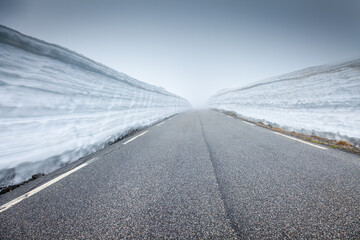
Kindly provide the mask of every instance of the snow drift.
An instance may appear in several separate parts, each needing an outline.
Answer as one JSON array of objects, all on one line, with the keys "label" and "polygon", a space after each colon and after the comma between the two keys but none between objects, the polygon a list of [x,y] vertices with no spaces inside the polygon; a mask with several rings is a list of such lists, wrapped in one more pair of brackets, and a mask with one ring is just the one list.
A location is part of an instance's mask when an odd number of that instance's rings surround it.
[{"label": "snow drift", "polygon": [[38,40],[2,26],[0,26],[0,159],[0,187],[18,183],[27,179],[36,173],[48,173],[64,165],[101,148],[135,129],[142,128],[187,109],[191,106],[186,100],[162,89],[136,80],[76,53],[64,48]]},{"label": "snow drift", "polygon": [[308,134],[313,134],[333,139],[342,140],[346,140],[356,145],[360,145],[360,60],[356,60],[338,65],[315,67],[302,70],[272,78],[241,88],[224,91],[218,93],[209,99],[208,104],[213,108],[231,111],[251,120],[264,122],[275,126],[279,126],[287,130],[292,130]]}]

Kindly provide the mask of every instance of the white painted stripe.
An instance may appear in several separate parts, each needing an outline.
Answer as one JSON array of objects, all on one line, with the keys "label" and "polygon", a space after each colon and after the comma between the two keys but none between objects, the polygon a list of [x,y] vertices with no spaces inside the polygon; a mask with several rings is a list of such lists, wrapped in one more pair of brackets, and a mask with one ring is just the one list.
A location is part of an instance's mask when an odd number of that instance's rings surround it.
[{"label": "white painted stripe", "polygon": [[243,121],[244,123],[252,126],[256,126],[254,124],[246,122],[247,121]]},{"label": "white painted stripe", "polygon": [[0,207],[0,213],[15,205],[25,199],[37,193],[55,183],[69,175],[90,164],[94,162],[100,158],[98,157],[94,157],[94,158],[90,160],[63,174],[38,187],[19,197],[1,206]]},{"label": "white painted stripe", "polygon": [[226,114],[227,117],[232,118],[234,117],[227,115]]},{"label": "white painted stripe", "polygon": [[280,135],[287,138],[303,143],[307,144],[314,147],[321,149],[328,150],[328,148],[322,147],[308,142],[292,137],[276,132],[272,132],[278,135]]},{"label": "white painted stripe", "polygon": [[87,165],[88,165],[94,162],[100,158],[98,157],[94,157],[94,158],[90,160],[87,162],[86,161]]},{"label": "white painted stripe", "polygon": [[155,126],[159,126],[163,124],[165,122],[162,122],[158,124]]},{"label": "white painted stripe", "polygon": [[69,171],[59,176],[40,186],[32,190],[17,198],[16,198],[9,202],[1,206],[0,207],[0,213],[15,205],[25,199],[28,198],[33,195],[48,187],[62,179],[71,174],[88,165],[89,163],[94,161],[98,159],[99,158],[94,158],[88,162],[84,163]]},{"label": "white painted stripe", "polygon": [[123,143],[123,145],[124,145],[130,142],[143,135],[148,132],[148,130],[138,135]]}]

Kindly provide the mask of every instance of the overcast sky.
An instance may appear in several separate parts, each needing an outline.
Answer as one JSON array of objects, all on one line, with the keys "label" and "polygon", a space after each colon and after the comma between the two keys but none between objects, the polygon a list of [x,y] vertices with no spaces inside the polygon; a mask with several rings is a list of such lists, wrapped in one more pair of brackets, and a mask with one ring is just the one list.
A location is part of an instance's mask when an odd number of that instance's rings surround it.
[{"label": "overcast sky", "polygon": [[0,24],[37,38],[66,47],[142,81],[162,87],[187,99],[195,106],[202,104],[212,95],[221,89],[239,87],[266,78],[308,67],[360,58],[360,0],[258,0],[238,1],[222,0],[217,1],[205,0],[183,0],[179,1],[165,0],[131,0],[127,1],[93,0],[0,0]]}]

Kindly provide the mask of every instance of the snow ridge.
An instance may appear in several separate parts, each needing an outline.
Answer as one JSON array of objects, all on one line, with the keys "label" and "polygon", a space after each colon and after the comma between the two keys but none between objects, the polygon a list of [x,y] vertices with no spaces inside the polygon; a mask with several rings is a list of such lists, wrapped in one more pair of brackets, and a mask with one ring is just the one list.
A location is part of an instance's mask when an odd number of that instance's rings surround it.
[{"label": "snow ridge", "polygon": [[143,128],[191,107],[188,101],[159,87],[141,82],[67,49],[25,35],[0,25],[0,167],[0,187],[18,183],[28,179],[35,173],[49,173],[81,157],[89,154],[105,146],[135,129]]},{"label": "snow ridge", "polygon": [[308,134],[313,134],[333,139],[342,140],[346,140],[356,145],[360,145],[360,59],[340,64],[315,67],[305,69],[264,80],[241,88],[220,92],[210,98],[208,102],[210,107],[234,112],[252,120],[265,122],[274,126],[279,126],[287,130],[292,130]]}]

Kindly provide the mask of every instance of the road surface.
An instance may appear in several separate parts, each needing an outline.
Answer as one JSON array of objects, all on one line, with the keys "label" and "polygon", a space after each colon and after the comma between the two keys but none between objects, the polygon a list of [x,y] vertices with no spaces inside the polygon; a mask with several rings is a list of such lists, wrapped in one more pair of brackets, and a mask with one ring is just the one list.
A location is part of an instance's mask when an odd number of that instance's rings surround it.
[{"label": "road surface", "polygon": [[[191,238],[200,239],[360,239],[360,160],[358,156],[332,149],[323,149],[275,134],[270,130],[255,126],[210,110],[203,110],[184,113],[152,127],[53,173],[38,179],[0,197],[0,206],[5,206],[12,200],[34,189],[33,195],[0,212],[0,239],[187,239]],[[51,185],[44,187],[52,179],[56,181]]]}]

